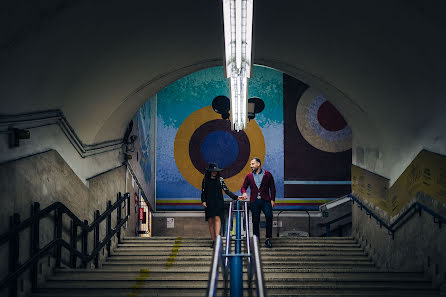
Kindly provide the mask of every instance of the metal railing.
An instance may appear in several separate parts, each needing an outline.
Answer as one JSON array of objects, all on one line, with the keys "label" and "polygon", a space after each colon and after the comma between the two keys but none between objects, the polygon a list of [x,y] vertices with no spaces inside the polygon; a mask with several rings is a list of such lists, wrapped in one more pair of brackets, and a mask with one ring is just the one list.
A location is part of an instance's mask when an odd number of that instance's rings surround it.
[{"label": "metal railing", "polygon": [[331,227],[331,225],[348,217],[352,216],[352,213],[350,212],[328,222],[319,224],[320,226],[325,227],[326,231],[326,237],[330,237]]},{"label": "metal railing", "polygon": [[[40,204],[36,202],[32,205],[31,217],[20,223],[20,215],[16,213],[10,218],[10,230],[0,236],[0,246],[9,242],[9,273],[0,283],[0,290],[6,287],[10,288],[8,296],[13,297],[17,296],[17,281],[21,274],[31,267],[31,288],[34,292],[37,288],[37,266],[39,259],[48,254],[54,249],[55,263],[56,268],[60,268],[62,255],[62,247],[68,250],[70,254],[68,266],[72,268],[77,268],[77,258],[81,260],[83,268],[87,268],[88,263],[93,261],[96,268],[99,266],[99,252],[105,247],[110,255],[111,244],[111,240],[116,234],[119,242],[121,237],[121,227],[127,222],[130,215],[130,194],[126,193],[123,197],[121,193],[118,193],[116,202],[112,205],[112,201],[108,201],[106,210],[101,215],[98,209],[94,214],[94,221],[89,225],[87,220],[82,221],[61,202],[56,202],[40,211]],[[54,211],[54,222],[55,232],[53,240],[41,248],[39,243],[40,233],[40,220],[49,216]],[[30,244],[30,258],[22,264],[19,263],[20,241],[20,232],[30,228],[31,239]],[[65,213],[71,221],[70,232],[70,242],[65,241],[62,237],[63,225],[63,216]],[[94,244],[92,252],[88,254],[88,236],[90,232],[94,232]],[[100,224],[105,220],[106,222],[106,237],[99,241]],[[112,219],[111,214],[115,209],[117,213],[117,219],[115,228],[111,227]],[[122,204],[127,205],[127,214],[125,218],[122,218]],[[81,236],[81,251],[77,250],[78,235]],[[78,227],[82,232],[78,234]]]},{"label": "metal railing", "polygon": [[[389,225],[387,224],[371,210],[366,206],[356,197],[351,194],[347,195],[352,199],[353,203],[357,203],[360,208],[365,210],[367,215],[371,218],[372,216],[380,226],[385,228],[394,240],[394,233],[408,220],[402,221],[406,216],[412,216],[417,211],[421,217],[421,212],[424,211],[431,215],[433,218],[433,222],[438,224],[440,229],[443,223],[446,223],[446,219],[433,211],[424,205],[418,202],[413,203],[410,207],[399,216],[393,223]],[[403,223],[399,225],[400,221]]]},{"label": "metal railing", "polygon": [[297,213],[304,212],[307,214],[308,220],[308,236],[311,237],[311,216],[309,212],[309,210],[280,210],[277,214],[277,220],[276,235],[278,237],[280,237],[280,233],[281,227],[279,223],[280,221],[280,214],[288,212],[288,213],[295,212]]},{"label": "metal railing", "polygon": [[[230,296],[234,297],[243,296],[243,257],[247,258],[248,281],[250,293],[252,289],[252,281],[255,275],[257,296],[262,297],[266,296],[262,266],[258,238],[254,235],[252,239],[252,253],[251,250],[251,242],[249,228],[248,202],[244,200],[244,209],[240,210],[240,201],[236,201],[236,208],[234,211],[232,200],[229,207],[226,234],[225,252],[222,254],[223,249],[221,236],[218,235],[214,249],[213,257],[206,296],[210,297],[216,295],[218,280],[218,268],[221,267],[224,281],[225,295],[227,295],[227,285],[228,275],[230,272]],[[231,238],[230,234],[232,227],[232,216],[235,211],[236,215],[236,230],[235,239]],[[244,214],[244,229],[246,233],[246,239],[241,239],[241,230],[242,224],[241,215],[242,211]],[[242,240],[246,240],[247,254],[241,252],[241,244]],[[235,241],[235,252],[230,254],[231,239]]]}]

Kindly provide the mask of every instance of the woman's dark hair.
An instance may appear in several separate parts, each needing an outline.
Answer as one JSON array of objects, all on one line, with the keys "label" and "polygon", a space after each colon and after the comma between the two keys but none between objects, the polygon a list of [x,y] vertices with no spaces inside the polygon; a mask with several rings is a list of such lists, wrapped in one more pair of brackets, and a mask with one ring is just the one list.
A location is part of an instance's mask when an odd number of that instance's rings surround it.
[{"label": "woman's dark hair", "polygon": [[[204,179],[206,180],[210,180],[211,178],[211,171],[206,171],[205,176],[204,174]],[[217,175],[216,178],[218,179],[220,176],[220,172],[217,171]]]}]

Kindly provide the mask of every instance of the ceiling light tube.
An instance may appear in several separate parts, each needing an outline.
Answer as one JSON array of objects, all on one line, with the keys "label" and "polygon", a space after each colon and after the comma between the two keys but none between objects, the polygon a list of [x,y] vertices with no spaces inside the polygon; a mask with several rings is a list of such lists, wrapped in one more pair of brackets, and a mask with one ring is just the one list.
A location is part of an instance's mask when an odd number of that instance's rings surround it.
[{"label": "ceiling light tube", "polygon": [[252,31],[253,9],[253,0],[223,0],[223,12],[225,44],[225,65],[226,77],[230,78],[231,114],[231,128],[239,131],[246,128],[247,118],[248,79],[251,75],[252,63]]}]

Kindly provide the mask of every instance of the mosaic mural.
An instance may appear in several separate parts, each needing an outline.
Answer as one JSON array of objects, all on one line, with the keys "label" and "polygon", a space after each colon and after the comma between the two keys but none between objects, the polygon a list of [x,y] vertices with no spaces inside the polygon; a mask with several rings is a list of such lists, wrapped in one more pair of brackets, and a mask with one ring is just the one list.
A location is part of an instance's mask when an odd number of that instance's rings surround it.
[{"label": "mosaic mural", "polygon": [[201,209],[200,202],[201,180],[208,163],[214,162],[224,169],[222,173],[230,190],[238,194],[244,177],[250,171],[249,162],[256,155],[264,160],[264,167],[275,175],[278,191],[278,196],[283,197],[283,140],[282,73],[268,68],[255,67],[248,91],[250,97],[260,97],[267,107],[250,122],[246,130],[238,132],[231,131],[229,121],[224,119],[212,109],[212,100],[218,96],[229,96],[229,81],[223,77],[223,67],[213,67],[189,75],[173,83],[158,93],[157,132],[157,210]]},{"label": "mosaic mural", "polygon": [[[264,168],[272,172],[277,188],[276,209],[302,209],[307,210],[318,209],[319,205],[350,192],[351,146],[351,131],[344,119],[329,101],[320,93],[297,80],[271,68],[256,66],[253,70],[253,77],[249,80],[248,97],[259,97],[265,106],[249,123],[246,130],[238,132],[230,130],[230,122],[224,118],[223,113],[217,113],[212,105],[214,98],[230,97],[228,80],[223,76],[223,67],[214,67],[195,72],[172,83],[157,94],[156,107],[156,210],[202,210],[200,199],[201,182],[208,163],[214,162],[224,169],[222,173],[230,190],[238,194],[245,175],[250,171],[249,162],[254,156],[262,159]],[[143,120],[143,115],[147,113],[147,106],[145,111],[139,112],[138,125],[147,125]],[[152,178],[148,168],[146,178]],[[147,136],[141,135],[139,139],[147,139]]]}]

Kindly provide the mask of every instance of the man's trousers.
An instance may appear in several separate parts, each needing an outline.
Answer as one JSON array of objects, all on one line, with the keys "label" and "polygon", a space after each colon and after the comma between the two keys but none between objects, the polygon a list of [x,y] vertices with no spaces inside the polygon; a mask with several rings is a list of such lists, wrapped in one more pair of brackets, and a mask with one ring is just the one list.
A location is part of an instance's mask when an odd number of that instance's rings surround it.
[{"label": "man's trousers", "polygon": [[257,199],[257,200],[251,203],[250,204],[251,212],[252,212],[253,234],[256,235],[260,240],[259,222],[260,224],[260,213],[262,210],[264,214],[266,219],[266,238],[272,238],[272,224],[273,216],[271,203],[270,201],[266,201],[262,199]]}]

